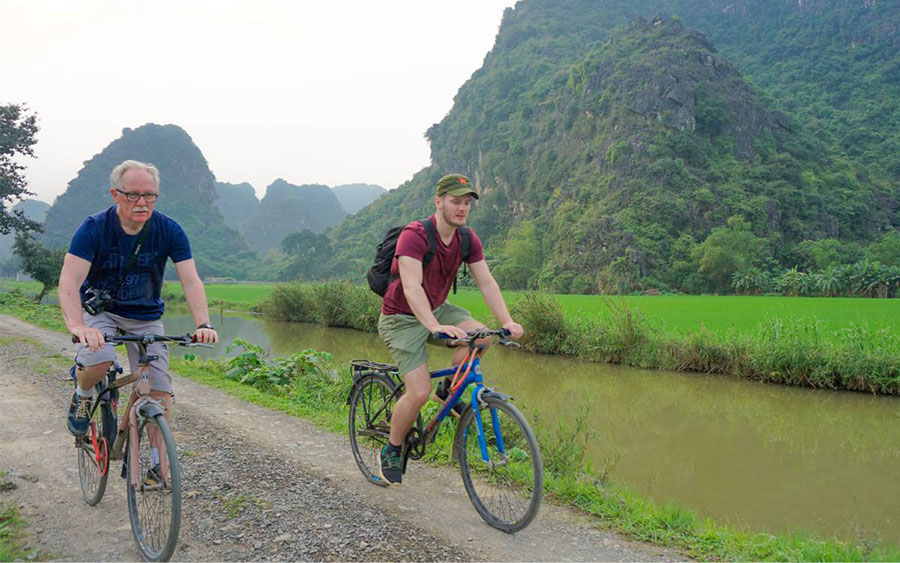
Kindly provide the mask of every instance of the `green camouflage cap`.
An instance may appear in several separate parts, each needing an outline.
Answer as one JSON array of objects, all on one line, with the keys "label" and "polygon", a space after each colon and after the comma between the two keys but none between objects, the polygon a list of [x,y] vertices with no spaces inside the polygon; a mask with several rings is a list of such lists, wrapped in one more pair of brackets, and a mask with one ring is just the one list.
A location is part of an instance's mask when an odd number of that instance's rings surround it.
[{"label": "green camouflage cap", "polygon": [[478,199],[478,195],[467,176],[459,174],[449,174],[442,177],[437,183],[436,196],[440,197],[445,195],[460,196],[471,193],[473,198]]}]

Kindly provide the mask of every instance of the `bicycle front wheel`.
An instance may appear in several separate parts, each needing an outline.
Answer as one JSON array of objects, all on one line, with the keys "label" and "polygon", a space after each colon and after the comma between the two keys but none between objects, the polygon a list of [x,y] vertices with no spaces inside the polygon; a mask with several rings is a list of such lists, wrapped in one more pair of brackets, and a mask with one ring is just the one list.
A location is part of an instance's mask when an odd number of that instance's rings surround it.
[{"label": "bicycle front wheel", "polygon": [[88,431],[84,436],[76,438],[77,450],[77,462],[82,493],[86,503],[92,506],[97,505],[104,495],[109,473],[109,443],[108,438],[110,431],[115,433],[115,415],[108,403],[102,403],[94,412]]},{"label": "bicycle front wheel", "polygon": [[[160,414],[149,418],[139,418],[138,444],[129,443],[128,448],[137,448],[139,484],[135,486],[132,482],[130,468],[126,473],[126,482],[129,517],[134,538],[141,557],[147,561],[168,561],[174,552],[179,532],[181,511],[181,474],[174,440],[164,416]],[[166,453],[168,469],[166,475],[162,475],[152,453],[153,448]],[[128,464],[131,459],[130,455],[125,456]]]},{"label": "bicycle front wheel", "polygon": [[[528,526],[536,516],[542,498],[543,472],[541,457],[534,434],[524,418],[515,406],[501,399],[487,398],[484,407],[467,409],[460,422],[460,427],[454,445],[466,491],[477,512],[491,526],[508,533],[516,532]],[[479,427],[483,429],[484,441],[479,440]]]}]

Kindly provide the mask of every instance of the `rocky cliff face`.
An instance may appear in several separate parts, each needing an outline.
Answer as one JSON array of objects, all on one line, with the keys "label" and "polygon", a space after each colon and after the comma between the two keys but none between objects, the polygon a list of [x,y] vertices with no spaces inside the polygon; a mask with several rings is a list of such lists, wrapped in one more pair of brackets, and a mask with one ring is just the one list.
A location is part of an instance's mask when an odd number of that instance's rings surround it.
[{"label": "rocky cliff face", "polygon": [[214,204],[216,197],[214,177],[200,151],[186,132],[176,125],[147,124],[135,129],[125,128],[121,136],[88,161],[47,212],[43,240],[52,246],[66,247],[75,231],[85,217],[113,205],[109,192],[109,175],[115,166],[128,159],[153,163],[159,169],[161,178],[160,193],[156,209],[178,221],[189,236],[200,275],[238,275],[246,266],[244,262],[252,258],[252,254],[237,231],[227,228],[221,214]]},{"label": "rocky cliff face", "polygon": [[243,224],[242,232],[251,247],[261,252],[281,251],[280,243],[287,234],[308,229],[315,233],[321,233],[327,228],[340,222],[347,214],[330,188],[324,185],[293,185],[282,179],[278,179],[267,187],[266,195],[261,199],[258,211]]}]

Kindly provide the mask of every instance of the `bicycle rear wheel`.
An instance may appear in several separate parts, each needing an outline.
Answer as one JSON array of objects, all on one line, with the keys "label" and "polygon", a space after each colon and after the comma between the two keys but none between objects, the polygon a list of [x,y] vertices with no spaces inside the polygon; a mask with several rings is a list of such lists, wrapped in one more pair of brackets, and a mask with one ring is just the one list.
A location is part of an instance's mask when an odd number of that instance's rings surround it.
[{"label": "bicycle rear wheel", "polygon": [[380,486],[387,486],[380,477],[378,471],[378,454],[387,443],[389,438],[392,412],[398,398],[397,385],[389,376],[376,374],[362,377],[356,384],[351,394],[349,414],[349,434],[352,452],[362,473],[368,481]]},{"label": "bicycle rear wheel", "polygon": [[[454,445],[466,491],[477,512],[491,526],[508,533],[519,531],[529,525],[536,515],[542,499],[543,471],[539,449],[532,430],[516,407],[505,401],[493,398],[486,398],[486,407],[467,409],[460,422],[460,427]],[[479,418],[484,432],[488,461],[483,460],[478,428]]]},{"label": "bicycle rear wheel", "polygon": [[76,438],[78,472],[83,498],[87,504],[94,506],[102,499],[107,484],[109,472],[109,457],[108,453],[110,444],[107,438],[111,432],[115,432],[115,414],[108,403],[102,403],[94,411],[88,431],[85,435]]},{"label": "bicycle rear wheel", "polygon": [[[164,416],[160,414],[149,418],[139,418],[138,444],[127,445],[138,449],[138,474],[141,481],[135,488],[130,477],[130,470],[126,472],[126,482],[129,517],[134,538],[141,557],[147,561],[168,561],[174,552],[179,532],[181,511],[181,474],[174,440]],[[165,449],[168,462],[168,474],[152,480],[154,465],[151,455],[151,435],[161,451]],[[131,459],[126,453],[126,464]]]}]

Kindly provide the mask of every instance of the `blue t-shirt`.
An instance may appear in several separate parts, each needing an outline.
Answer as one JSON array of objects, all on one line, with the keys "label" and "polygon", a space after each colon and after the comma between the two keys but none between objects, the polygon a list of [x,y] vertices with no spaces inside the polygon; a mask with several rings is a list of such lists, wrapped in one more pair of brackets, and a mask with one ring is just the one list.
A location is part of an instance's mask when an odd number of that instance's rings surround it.
[{"label": "blue t-shirt", "polygon": [[[128,318],[146,320],[155,320],[161,317],[165,308],[161,295],[165,266],[169,256],[176,263],[192,258],[188,239],[182,228],[172,219],[155,210],[150,217],[150,231],[130,271],[114,296],[114,305],[107,311]],[[139,235],[129,235],[121,228],[115,205],[106,210],[87,217],[73,236],[68,252],[91,262],[91,268],[80,292],[83,301],[85,289],[93,287],[114,293],[125,273],[125,269]]]}]

